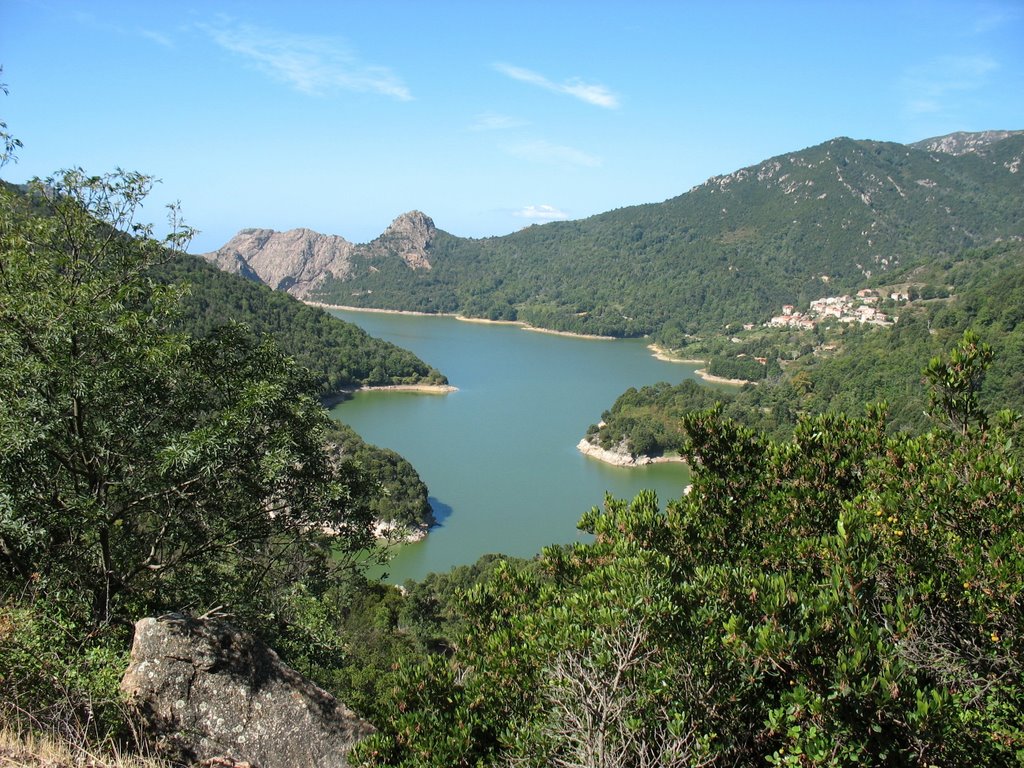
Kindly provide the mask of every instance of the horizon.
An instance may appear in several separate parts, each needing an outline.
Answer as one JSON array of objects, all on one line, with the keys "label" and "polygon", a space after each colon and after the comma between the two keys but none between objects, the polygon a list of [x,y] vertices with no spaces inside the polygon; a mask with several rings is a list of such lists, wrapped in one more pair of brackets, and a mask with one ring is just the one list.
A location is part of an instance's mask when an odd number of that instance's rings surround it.
[{"label": "horizon", "polygon": [[582,219],[612,210],[668,200],[711,178],[840,137],[908,144],[960,131],[1024,130],[1024,107],[1012,94],[1024,91],[1024,6],[1017,2],[871,2],[841,7],[809,3],[574,3],[311,3],[292,8],[227,0],[183,10],[142,3],[8,0],[0,11],[0,79],[10,91],[0,99],[0,118],[24,145],[2,176],[15,183],[77,165],[94,174],[127,167],[159,178],[144,216],[162,225],[162,204],[180,199],[186,222],[200,230],[190,251],[213,251],[244,228],[310,229],[361,244],[373,240],[404,212],[422,210],[442,230],[461,237],[498,237],[541,222]]}]

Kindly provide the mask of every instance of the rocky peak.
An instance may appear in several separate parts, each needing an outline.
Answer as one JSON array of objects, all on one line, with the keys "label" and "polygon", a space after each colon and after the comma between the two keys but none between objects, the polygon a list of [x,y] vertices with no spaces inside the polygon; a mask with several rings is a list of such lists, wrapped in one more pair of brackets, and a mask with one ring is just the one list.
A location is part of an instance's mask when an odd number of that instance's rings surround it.
[{"label": "rocky peak", "polygon": [[354,245],[340,236],[325,235],[303,228],[280,232],[269,229],[250,228],[242,230],[219,250],[202,255],[223,270],[240,274],[245,277],[265,284],[277,290],[285,290],[299,297],[304,296],[321,284],[329,275],[343,279],[351,273]]},{"label": "rocky peak", "polygon": [[957,156],[973,153],[983,154],[992,145],[1009,137],[1024,134],[1024,131],[1016,131],[996,130],[979,132],[957,132],[924,140],[910,145],[926,151],[942,153]]},{"label": "rocky peak", "polygon": [[398,216],[379,237],[366,245],[356,245],[339,236],[323,234],[303,228],[280,232],[270,229],[252,228],[242,229],[227,243],[216,251],[201,255],[225,271],[232,272],[301,298],[310,297],[329,278],[348,280],[356,269],[356,261],[398,256],[413,270],[432,268],[427,253],[437,230],[431,218],[420,211],[411,211]]},{"label": "rocky peak", "polygon": [[377,252],[386,252],[398,254],[411,269],[430,269],[431,265],[427,256],[427,250],[437,230],[432,219],[421,211],[410,211],[399,216],[391,223],[384,233],[370,244],[371,249]]}]

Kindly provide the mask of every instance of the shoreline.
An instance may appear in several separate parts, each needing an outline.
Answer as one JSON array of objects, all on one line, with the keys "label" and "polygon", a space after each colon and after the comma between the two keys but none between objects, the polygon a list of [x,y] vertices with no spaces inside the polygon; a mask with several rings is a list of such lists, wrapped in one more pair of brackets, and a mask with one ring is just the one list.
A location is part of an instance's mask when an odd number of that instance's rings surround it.
[{"label": "shoreline", "polygon": [[[652,351],[652,356],[659,360],[666,362],[688,364],[693,365],[698,364],[706,366],[709,361],[702,359],[688,359],[675,357],[666,349],[652,343],[647,348]],[[727,378],[709,374],[705,368],[695,369],[694,373],[704,381],[711,383],[723,384],[733,386],[742,386],[748,384],[758,384],[751,380]]]},{"label": "shoreline", "polygon": [[430,526],[426,524],[414,526],[405,526],[394,521],[377,520],[374,525],[374,538],[379,542],[385,542],[391,544],[408,544],[422,541],[427,538]]},{"label": "shoreline", "polygon": [[346,311],[429,317],[450,317],[462,322],[517,326],[524,330],[576,338],[599,340],[618,340],[617,337],[553,330],[532,325],[524,321],[492,320],[484,318],[475,318],[453,313],[429,312],[360,307],[325,303],[311,300],[300,299],[304,304],[325,309],[333,309]]},{"label": "shoreline", "polygon": [[358,392],[373,391],[409,392],[432,395],[445,395],[459,391],[456,386],[445,384],[410,384],[406,385],[391,385],[344,387],[320,398],[324,407],[329,409],[348,399],[352,395]]},{"label": "shoreline", "polygon": [[522,325],[523,330],[540,333],[583,339],[605,341],[617,341],[617,337],[592,334],[586,334],[574,332],[569,332],[543,328],[524,323]]},{"label": "shoreline", "polygon": [[380,385],[372,386],[364,385],[352,387],[343,387],[331,395],[323,399],[326,403],[335,404],[358,392],[407,392],[434,395],[446,395],[458,391],[457,387],[447,384],[401,384],[399,385]]},{"label": "shoreline", "polygon": [[680,358],[673,355],[666,349],[656,344],[652,343],[646,346],[651,351],[654,358],[665,362],[687,364],[701,364],[706,365],[708,361],[704,359],[690,358]]},{"label": "shoreline", "polygon": [[387,385],[361,386],[356,388],[341,390],[345,392],[352,393],[359,391],[381,391],[412,392],[443,395],[458,391],[458,388],[449,384],[401,384],[397,385]]},{"label": "shoreline", "polygon": [[717,376],[707,373],[706,369],[701,369],[694,372],[704,380],[713,383],[725,384],[735,386],[742,386],[748,384],[756,385],[758,382],[742,379],[733,379]]},{"label": "shoreline", "polygon": [[618,467],[632,468],[654,464],[667,463],[687,463],[681,456],[666,456],[652,457],[644,455],[634,457],[628,454],[603,448],[590,442],[584,437],[577,445],[577,449],[587,457]]},{"label": "shoreline", "polygon": [[347,311],[373,313],[432,317],[437,316],[446,316],[452,317],[456,316],[449,313],[435,313],[405,310],[395,310],[331,304],[305,299],[298,299],[303,303],[307,305],[324,309],[334,309]]}]

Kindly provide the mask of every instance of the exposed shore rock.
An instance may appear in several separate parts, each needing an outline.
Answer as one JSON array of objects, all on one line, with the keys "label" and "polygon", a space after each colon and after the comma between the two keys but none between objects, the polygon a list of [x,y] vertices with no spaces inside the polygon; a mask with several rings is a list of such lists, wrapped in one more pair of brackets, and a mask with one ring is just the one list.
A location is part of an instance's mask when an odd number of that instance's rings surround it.
[{"label": "exposed shore rock", "polygon": [[660,456],[634,455],[630,453],[624,441],[613,449],[607,449],[595,444],[584,438],[577,445],[577,449],[585,455],[612,465],[626,467],[636,467],[659,463],[686,463],[681,456]]},{"label": "exposed shore rock", "polygon": [[158,748],[192,761],[227,759],[249,763],[255,768],[348,768],[347,754],[358,740],[373,732],[374,728],[328,693],[282,662],[275,652],[254,637],[220,621],[201,621],[177,615],[137,621],[130,665],[120,685],[132,707],[137,711]]},{"label": "exposed shore rock", "polygon": [[418,542],[423,540],[428,536],[430,525],[425,523],[413,526],[404,525],[393,521],[377,520],[374,525],[374,535],[377,540],[391,543],[402,544]]},{"label": "exposed shore rock", "polygon": [[585,437],[577,445],[577,449],[585,455],[615,466],[631,467],[642,466],[650,464],[671,461],[672,459],[664,457],[652,457],[644,455],[632,455],[622,443],[614,449],[606,449],[589,441]]}]

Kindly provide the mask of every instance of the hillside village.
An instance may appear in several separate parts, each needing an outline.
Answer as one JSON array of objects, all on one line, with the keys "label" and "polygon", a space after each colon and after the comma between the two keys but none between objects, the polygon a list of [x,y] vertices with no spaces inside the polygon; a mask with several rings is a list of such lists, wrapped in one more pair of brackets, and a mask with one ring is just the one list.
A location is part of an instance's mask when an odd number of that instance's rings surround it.
[{"label": "hillside village", "polygon": [[[830,320],[849,323],[871,324],[881,326],[891,326],[897,321],[897,317],[888,315],[877,308],[881,298],[876,290],[862,289],[853,297],[846,295],[823,298],[811,302],[806,313],[798,310],[791,304],[783,305],[781,314],[771,317],[763,326],[768,327],[783,327],[812,329],[819,323]],[[895,302],[904,302],[909,300],[908,294],[901,292],[894,292],[888,297]],[[743,327],[748,330],[754,329],[752,323]]]}]

